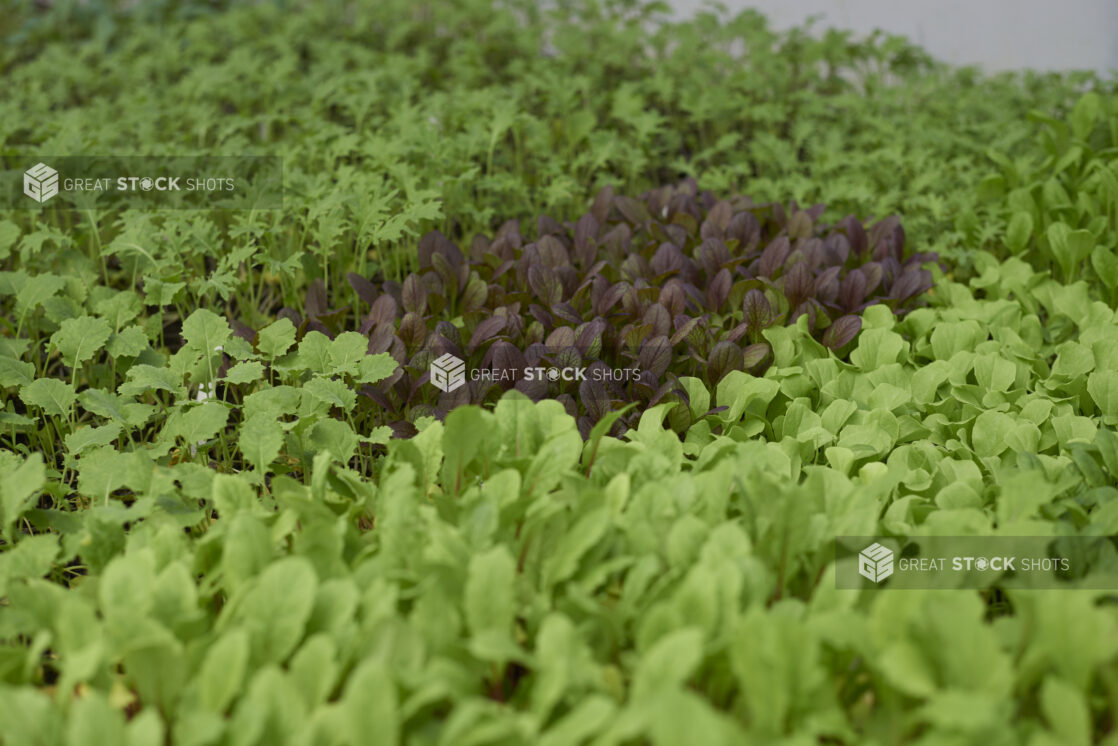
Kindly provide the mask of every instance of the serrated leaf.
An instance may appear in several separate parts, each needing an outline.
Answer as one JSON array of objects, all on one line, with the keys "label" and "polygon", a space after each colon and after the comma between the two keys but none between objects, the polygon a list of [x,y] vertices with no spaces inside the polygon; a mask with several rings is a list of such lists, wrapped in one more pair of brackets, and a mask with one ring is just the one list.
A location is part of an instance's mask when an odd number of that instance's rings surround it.
[{"label": "serrated leaf", "polygon": [[68,367],[73,368],[90,359],[103,348],[112,333],[110,325],[102,319],[85,316],[73,319],[68,319],[62,322],[60,328],[51,338],[52,345],[60,351],[64,364]]},{"label": "serrated leaf", "polygon": [[330,346],[330,372],[335,375],[354,374],[358,371],[359,364],[367,354],[368,340],[365,336],[356,332],[345,332],[335,337]]},{"label": "serrated leaf", "polygon": [[331,340],[325,335],[316,331],[311,331],[305,335],[298,347],[297,364],[304,369],[317,373],[324,374],[330,371],[332,362],[331,347]]},{"label": "serrated leaf", "polygon": [[67,449],[71,455],[78,455],[85,449],[95,446],[104,446],[111,445],[120,434],[122,429],[121,425],[115,422],[111,422],[99,427],[81,427],[66,435],[64,441]]},{"label": "serrated leaf", "polygon": [[228,370],[224,380],[234,384],[246,384],[262,379],[264,374],[264,365],[258,361],[244,361],[238,363]]},{"label": "serrated leaf", "polygon": [[86,389],[79,394],[79,400],[83,408],[91,413],[107,419],[111,419],[133,427],[137,427],[145,423],[155,408],[150,405],[141,404],[106,391],[99,389]]},{"label": "serrated leaf", "polygon": [[376,383],[393,374],[398,366],[397,362],[387,353],[380,353],[376,355],[367,355],[361,359],[355,379],[356,383],[371,384]]},{"label": "serrated leaf", "polygon": [[79,475],[78,486],[80,493],[93,499],[107,502],[110,494],[126,484],[128,464],[128,456],[109,446],[104,446],[91,449],[81,455],[78,460],[78,471]]},{"label": "serrated leaf", "polygon": [[111,336],[106,346],[108,352],[113,358],[128,357],[135,357],[148,348],[149,342],[146,333],[139,326],[129,326]]},{"label": "serrated leaf", "polygon": [[283,445],[283,428],[274,418],[266,415],[259,415],[250,418],[241,424],[238,446],[246,459],[258,470],[264,470],[273,462],[278,455]]},{"label": "serrated leaf", "polygon": [[232,331],[227,320],[206,309],[197,309],[183,322],[182,335],[187,344],[198,353],[204,355],[211,354],[225,343],[231,335]]},{"label": "serrated leaf", "polygon": [[130,367],[126,375],[127,381],[119,386],[117,390],[120,395],[130,397],[154,390],[166,390],[178,396],[185,394],[181,376],[167,368],[161,368],[146,364],[138,364]]},{"label": "serrated leaf", "polygon": [[28,278],[19,289],[16,295],[16,307],[18,315],[23,316],[54,296],[66,286],[66,279],[50,273],[41,273]]},{"label": "serrated leaf", "polygon": [[310,429],[307,438],[313,449],[317,451],[328,451],[337,461],[346,462],[351,458],[358,443],[358,437],[347,423],[332,419],[325,419],[317,422]]},{"label": "serrated leaf", "polygon": [[326,403],[331,407],[338,407],[347,412],[351,411],[356,403],[356,393],[342,381],[319,376],[308,380],[303,386],[303,390],[319,401]]},{"label": "serrated leaf", "polygon": [[20,398],[28,405],[39,407],[45,414],[54,416],[67,417],[76,398],[76,393],[71,385],[55,378],[40,378],[20,388]]},{"label": "serrated leaf", "polygon": [[198,444],[213,438],[227,423],[229,416],[229,408],[217,402],[209,401],[196,406],[192,406],[184,412],[173,422],[169,420],[168,428],[173,435],[180,437],[189,444]]},{"label": "serrated leaf", "polygon": [[292,322],[286,318],[281,318],[259,331],[256,344],[257,349],[269,360],[275,359],[288,351],[295,342],[296,330]]},{"label": "serrated leaf", "polygon": [[33,536],[24,536],[11,548],[0,554],[0,596],[6,596],[8,585],[13,581],[25,578],[39,578],[49,573],[59,552],[59,536],[54,534],[41,534]]},{"label": "serrated leaf", "polygon": [[34,379],[35,368],[32,364],[13,358],[5,356],[0,356],[0,387],[7,387],[24,386],[30,384]]}]

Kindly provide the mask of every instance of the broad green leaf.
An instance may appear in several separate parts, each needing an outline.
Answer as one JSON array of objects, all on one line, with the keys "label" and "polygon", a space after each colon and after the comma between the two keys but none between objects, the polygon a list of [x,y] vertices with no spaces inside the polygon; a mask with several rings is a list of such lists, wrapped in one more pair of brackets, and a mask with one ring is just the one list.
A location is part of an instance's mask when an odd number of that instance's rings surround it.
[{"label": "broad green leaf", "polygon": [[649,697],[661,690],[682,686],[702,661],[703,653],[703,636],[701,631],[695,628],[684,628],[675,631],[659,639],[651,648],[644,652],[637,663],[633,676],[632,695],[634,701],[640,701]]},{"label": "broad green leaf", "polygon": [[380,353],[376,355],[367,355],[361,358],[355,380],[358,383],[372,384],[381,381],[394,373],[399,364],[387,353]]},{"label": "broad green leaf", "polygon": [[359,436],[361,442],[368,444],[373,444],[384,445],[388,444],[392,437],[393,432],[390,426],[380,426],[370,430],[368,435],[363,436]]},{"label": "broad green leaf", "polygon": [[0,356],[0,387],[21,387],[29,384],[34,380],[35,370],[33,364],[5,356]]},{"label": "broad green leaf", "polygon": [[572,577],[577,570],[580,558],[599,541],[609,525],[609,509],[603,506],[585,513],[575,521],[558,541],[553,552],[545,558],[542,569],[544,587],[548,587]]},{"label": "broad green leaf", "polygon": [[8,220],[0,221],[0,261],[6,259],[10,256],[12,247],[14,246],[20,235],[20,231],[17,225]]},{"label": "broad green leaf", "polygon": [[291,321],[286,318],[280,318],[258,332],[256,347],[267,359],[273,360],[286,353],[295,342],[296,330]]},{"label": "broad green leaf", "polygon": [[56,275],[48,273],[41,273],[28,278],[16,295],[16,305],[17,315],[22,317],[54,296],[67,285],[65,279]]},{"label": "broad green leaf", "polygon": [[906,347],[905,340],[898,334],[888,329],[866,328],[861,333],[857,347],[851,354],[851,362],[865,370],[870,371],[900,360]]},{"label": "broad green leaf", "polygon": [[303,384],[303,390],[319,401],[324,403],[331,407],[337,407],[346,412],[350,412],[356,406],[356,393],[340,380],[316,376]]},{"label": "broad green leaf", "polygon": [[330,347],[330,355],[331,373],[337,375],[347,374],[352,375],[357,373],[362,359],[367,356],[369,341],[367,337],[357,332],[343,332],[332,341]]},{"label": "broad green leaf", "polygon": [[0,554],[0,595],[7,595],[9,584],[13,581],[29,578],[40,578],[49,573],[59,552],[59,536],[52,534],[40,534],[21,538],[15,546]]},{"label": "broad green leaf", "polygon": [[254,349],[251,343],[240,336],[234,335],[229,338],[223,346],[223,352],[235,360],[243,362],[246,361],[258,361],[259,355]]},{"label": "broad green leaf", "polygon": [[58,331],[51,337],[52,344],[60,351],[64,364],[68,367],[73,368],[90,359],[103,348],[112,333],[112,329],[108,323],[102,319],[85,316],[63,321]]},{"label": "broad green leaf", "polygon": [[504,546],[496,546],[486,552],[474,556],[470,560],[464,594],[464,605],[467,625],[473,634],[494,633],[504,636],[510,635],[516,611],[514,589],[516,574],[516,562]]},{"label": "broad green leaf", "polygon": [[1005,435],[1006,445],[1017,453],[1037,453],[1041,437],[1041,431],[1036,425],[1028,421],[1018,421],[1011,431]]},{"label": "broad green leaf", "polygon": [[47,415],[62,417],[67,417],[76,398],[76,393],[71,385],[54,378],[40,378],[20,388],[20,397],[26,404],[40,408]]},{"label": "broad green leaf", "polygon": [[230,592],[235,592],[248,580],[262,571],[273,558],[273,543],[266,526],[254,515],[242,510],[231,516],[226,525],[226,541],[222,553],[221,564],[225,588]]},{"label": "broad green leaf", "polygon": [[1019,254],[1023,252],[1032,236],[1033,222],[1031,215],[1026,212],[1016,212],[1009,221],[1005,239],[1007,247],[1015,254]]},{"label": "broad green leaf", "polygon": [[232,333],[228,323],[225,319],[206,309],[195,309],[183,323],[182,330],[182,335],[187,344],[198,353],[204,355],[211,354],[225,343]]},{"label": "broad green leaf", "polygon": [[1092,350],[1088,347],[1075,342],[1067,342],[1057,348],[1058,354],[1052,369],[1052,375],[1072,380],[1082,378],[1095,368],[1096,361]]},{"label": "broad green leaf", "polygon": [[218,638],[208,650],[194,683],[197,688],[200,701],[203,707],[218,713],[223,713],[241,690],[246,674],[250,648],[248,636],[242,629],[234,628]]},{"label": "broad green leaf", "polygon": [[573,676],[571,670],[574,664],[574,651],[576,640],[574,627],[568,618],[558,613],[551,613],[542,621],[536,642],[536,652],[539,663],[539,674],[532,690],[532,710],[538,717],[545,718],[551,710],[561,699]]},{"label": "broad green leaf", "polygon": [[135,402],[108,391],[100,389],[85,389],[80,393],[78,398],[83,408],[92,413],[101,417],[114,420],[121,424],[136,427],[144,424],[156,407]]},{"label": "broad green leaf", "polygon": [[118,555],[105,567],[98,585],[98,591],[101,611],[111,622],[129,614],[142,617],[150,611],[154,602],[153,593],[156,585],[155,558],[150,549],[140,552]]},{"label": "broad green leaf", "polygon": [[1053,676],[1048,676],[1042,685],[1040,695],[1041,708],[1052,732],[1056,737],[1052,742],[1068,746],[1089,746],[1092,742],[1092,729],[1090,708],[1082,693],[1066,682]]},{"label": "broad green leaf", "polygon": [[1098,428],[1095,422],[1090,418],[1082,416],[1068,414],[1052,417],[1051,423],[1059,444],[1063,447],[1078,441],[1088,443],[1094,440]]},{"label": "broad green leaf", "polygon": [[226,406],[214,401],[208,401],[199,405],[191,407],[184,412],[178,413],[177,421],[168,420],[168,427],[171,431],[171,435],[180,437],[189,444],[197,444],[211,439],[223,429],[229,419],[229,410]]},{"label": "broad green leaf", "polygon": [[78,458],[79,479],[78,484],[79,492],[89,498],[107,503],[112,492],[124,486],[128,475],[128,456],[109,446],[90,448]]},{"label": "broad green leaf", "polygon": [[339,676],[339,666],[337,662],[337,646],[330,634],[322,633],[313,636],[302,645],[294,655],[289,666],[290,677],[309,708],[316,708],[323,704],[332,693]]},{"label": "broad green leaf", "polygon": [[114,293],[108,297],[94,303],[93,307],[98,316],[106,320],[115,331],[119,331],[127,324],[132,321],[143,312],[143,304],[138,294],[131,289]]},{"label": "broad green leaf", "polygon": [[1076,138],[1085,139],[1091,134],[1098,116],[1100,105],[1100,97],[1095,92],[1089,92],[1082,96],[1073,107],[1070,118],[1073,132]]},{"label": "broad green leaf", "polygon": [[264,470],[276,459],[283,445],[283,429],[274,417],[270,417],[266,415],[259,415],[250,418],[241,424],[238,446],[246,459],[258,470]]},{"label": "broad green leaf", "polygon": [[3,534],[11,540],[10,528],[18,519],[30,504],[31,500],[41,491],[45,484],[46,474],[42,454],[34,453],[25,461],[12,471],[8,472],[0,482],[0,507],[3,511]]},{"label": "broad green leaf", "polygon": [[174,304],[181,291],[187,286],[183,282],[166,282],[153,278],[144,283],[145,300],[148,304],[163,307]]},{"label": "broad green leaf", "polygon": [[315,596],[318,586],[318,579],[310,562],[300,557],[287,557],[270,564],[232,603],[223,614],[219,628],[242,626],[248,635],[252,649],[252,659],[256,664],[279,663],[285,660],[299,642],[314,605]]},{"label": "broad green leaf", "polygon": [[372,746],[398,746],[401,742],[402,719],[399,710],[399,694],[389,668],[381,661],[374,658],[365,661],[350,675],[342,701],[344,719],[343,731],[346,735],[346,743]]},{"label": "broad green leaf", "polygon": [[228,370],[226,374],[225,379],[231,383],[238,384],[247,384],[261,379],[264,374],[264,369],[263,364],[258,361],[244,361],[238,363]]},{"label": "broad green leaf", "polygon": [[552,725],[538,740],[538,746],[575,746],[586,742],[595,735],[605,732],[609,723],[613,720],[617,707],[607,696],[591,694],[583,698],[566,714]]},{"label": "broad green leaf", "polygon": [[820,420],[822,427],[832,434],[836,434],[840,432],[842,428],[852,415],[857,411],[858,407],[856,403],[848,400],[835,400],[828,405],[821,415]]},{"label": "broad green leaf", "polygon": [[[59,714],[51,698],[40,688],[0,684],[0,722],[4,723],[5,738],[19,744],[62,744],[67,722]],[[81,724],[73,727],[79,729]]]},{"label": "broad green leaf", "polygon": [[316,422],[308,432],[307,440],[313,450],[329,452],[334,459],[343,463],[348,462],[352,456],[358,444],[358,437],[347,423],[328,418]]},{"label": "broad green leaf", "polygon": [[1118,258],[1115,254],[1113,249],[1098,245],[1091,253],[1091,262],[1096,273],[1105,285],[1112,290],[1118,287]]},{"label": "broad green leaf", "polygon": [[973,351],[979,342],[988,336],[988,332],[984,331],[976,321],[949,322],[936,324],[930,337],[934,355],[937,360],[948,361],[957,353],[961,351]]},{"label": "broad green leaf", "polygon": [[1118,424],[1118,371],[1110,370],[1094,371],[1088,376],[1087,387],[1088,392],[1103,415],[1104,422],[1111,425]]},{"label": "broad green leaf", "polygon": [[243,418],[248,419],[261,415],[265,415],[274,419],[279,419],[286,415],[294,415],[299,409],[302,396],[298,388],[282,385],[271,387],[265,387],[245,397],[243,403]]},{"label": "broad green leaf", "polygon": [[145,332],[139,326],[129,326],[112,335],[108,341],[106,348],[108,352],[113,358],[130,357],[136,357],[149,347],[149,341]]},{"label": "broad green leaf", "polygon": [[125,742],[126,746],[162,746],[167,739],[163,721],[155,709],[145,709],[131,718],[126,727],[127,736]]},{"label": "broad green leaf", "polygon": [[296,363],[304,369],[321,374],[329,373],[332,364],[331,341],[326,335],[316,331],[311,331],[305,335],[299,345]]},{"label": "broad green leaf", "polygon": [[716,406],[729,406],[728,410],[718,414],[723,422],[737,422],[745,413],[757,417],[763,416],[768,405],[780,390],[780,385],[777,381],[766,378],[757,378],[742,371],[730,371],[716,386]]},{"label": "broad green leaf", "polygon": [[181,397],[186,394],[182,377],[171,370],[167,368],[156,367],[148,364],[138,364],[130,367],[126,375],[127,380],[119,386],[117,390],[120,395],[130,397],[156,390],[164,390]]},{"label": "broad green leaf", "polygon": [[122,431],[122,426],[116,422],[111,422],[99,427],[81,427],[67,434],[64,439],[67,450],[73,455],[77,455],[89,447],[110,445],[115,441]]},{"label": "broad green leaf", "polygon": [[979,415],[974,424],[972,435],[972,446],[977,454],[981,457],[996,456],[1008,447],[1006,440],[1010,433],[1014,432],[1016,424],[1013,418],[1003,413],[992,411],[986,411]]},{"label": "broad green leaf", "polygon": [[1069,282],[1077,276],[1076,270],[1089,255],[1095,244],[1094,238],[1088,230],[1073,230],[1061,222],[1051,224],[1047,231],[1048,242],[1054,256],[1062,269],[1064,280]]},{"label": "broad green leaf", "polygon": [[974,358],[974,373],[979,385],[990,391],[1004,392],[1011,389],[1015,381],[1017,369],[1014,363],[996,355],[981,355]]},{"label": "broad green leaf", "polygon": [[466,469],[477,456],[485,450],[487,434],[493,432],[495,427],[494,416],[480,407],[467,406],[456,408],[447,415],[443,440],[443,447],[445,458],[442,473],[443,488],[451,494],[457,494],[468,484],[465,480]]},{"label": "broad green leaf", "polygon": [[102,692],[94,690],[75,701],[67,719],[67,746],[101,746],[105,744],[125,744],[125,719],[122,712],[112,707]]},{"label": "broad green leaf", "polygon": [[747,742],[747,737],[734,718],[722,712],[705,697],[689,691],[668,691],[645,706],[650,716],[650,732],[652,743],[657,746],[690,742],[708,744],[712,746],[732,746]]}]

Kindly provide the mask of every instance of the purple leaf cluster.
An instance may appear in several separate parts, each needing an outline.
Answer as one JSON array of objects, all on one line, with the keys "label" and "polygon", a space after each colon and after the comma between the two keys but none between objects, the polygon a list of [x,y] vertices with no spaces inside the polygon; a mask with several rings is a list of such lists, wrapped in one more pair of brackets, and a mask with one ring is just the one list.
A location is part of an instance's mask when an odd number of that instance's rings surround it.
[{"label": "purple leaf cluster", "polygon": [[[526,238],[518,221],[505,222],[493,236],[477,235],[465,249],[437,231],[423,236],[418,247],[418,270],[399,283],[350,275],[350,284],[368,307],[359,329],[369,337],[369,353],[389,352],[401,366],[393,377],[364,390],[379,405],[398,414],[397,429],[407,432],[406,422],[425,414],[441,415],[456,405],[491,401],[513,386],[533,398],[559,398],[586,429],[620,404],[635,401],[647,405],[687,396],[678,378],[694,375],[712,388],[732,369],[761,374],[773,359],[764,331],[775,325],[796,323],[802,315],[818,341],[843,356],[861,329],[860,311],[879,302],[901,315],[917,305],[933,281],[923,264],[937,259],[936,254],[905,254],[905,232],[896,216],[866,224],[851,216],[829,225],[819,221],[825,206],[757,204],[744,195],[722,200],[688,180],[631,198],[603,188],[586,214],[565,224],[543,215],[536,221],[534,241]],[[448,353],[491,375],[446,392],[429,384],[430,363]],[[634,380],[526,380],[525,370],[542,366],[640,370]],[[329,317],[321,298],[314,310]]]}]

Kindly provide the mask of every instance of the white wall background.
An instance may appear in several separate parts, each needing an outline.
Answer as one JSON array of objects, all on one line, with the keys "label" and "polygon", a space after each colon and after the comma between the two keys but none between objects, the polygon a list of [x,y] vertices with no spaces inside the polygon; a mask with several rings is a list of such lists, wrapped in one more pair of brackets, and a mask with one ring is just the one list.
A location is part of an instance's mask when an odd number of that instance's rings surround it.
[{"label": "white wall background", "polygon": [[[1118,71],[1118,0],[720,0],[732,14],[751,7],[763,12],[777,30],[802,24],[809,16],[819,16],[816,27],[850,29],[861,35],[879,27],[886,32],[905,35],[942,61],[963,65],[977,64],[989,72],[1011,69],[1066,70],[1090,69],[1102,73]],[[669,0],[677,17],[686,17],[705,7],[704,0]]]}]

